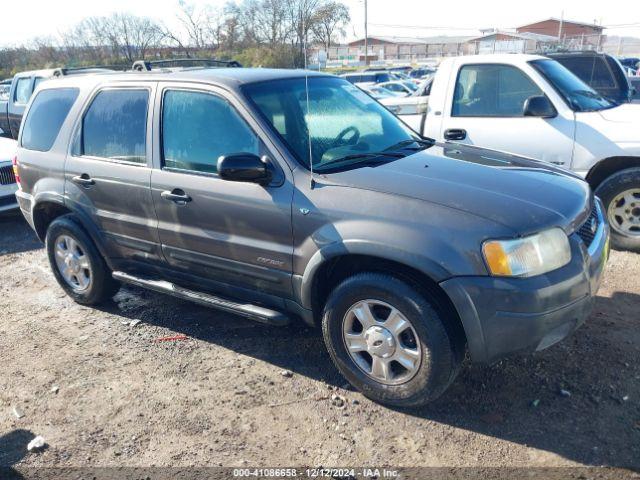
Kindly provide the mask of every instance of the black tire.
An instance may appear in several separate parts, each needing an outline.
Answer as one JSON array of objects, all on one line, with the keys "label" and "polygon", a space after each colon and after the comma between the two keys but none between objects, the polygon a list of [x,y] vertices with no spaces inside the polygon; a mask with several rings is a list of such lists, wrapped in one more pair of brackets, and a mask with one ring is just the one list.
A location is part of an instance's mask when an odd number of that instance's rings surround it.
[{"label": "black tire", "polygon": [[[73,214],[68,214],[55,219],[48,227],[45,242],[50,265],[56,279],[65,292],[76,302],[82,305],[94,305],[99,304],[113,297],[119,291],[120,283],[113,279],[111,271],[108,267],[88,234],[84,231],[79,222]],[[75,240],[89,260],[91,276],[91,281],[89,287],[83,290],[74,288],[65,280],[56,262],[55,244],[62,234]]]},{"label": "black tire", "polygon": [[[605,215],[608,215],[609,206],[616,196],[625,191],[631,189],[640,189],[640,168],[629,168],[618,172],[606,178],[597,188],[595,192],[598,197],[602,200],[605,210]],[[611,219],[609,219],[611,226],[611,243],[612,247],[618,250],[625,250],[640,253],[640,236],[632,236],[624,235],[616,229]]]},{"label": "black tire", "polygon": [[[322,327],[325,343],[331,357],[337,368],[350,383],[370,399],[383,404],[399,407],[414,407],[426,404],[440,396],[451,384],[459,371],[464,356],[464,342],[452,329],[445,326],[445,314],[435,298],[429,299],[426,294],[420,293],[403,281],[390,275],[375,273],[361,273],[347,279],[334,289],[327,300],[323,314]],[[397,385],[388,385],[377,381],[362,370],[351,357],[343,339],[343,325],[345,315],[354,304],[365,299],[376,299],[397,308],[411,324],[417,335],[422,356],[422,360],[414,376],[404,383]]]}]

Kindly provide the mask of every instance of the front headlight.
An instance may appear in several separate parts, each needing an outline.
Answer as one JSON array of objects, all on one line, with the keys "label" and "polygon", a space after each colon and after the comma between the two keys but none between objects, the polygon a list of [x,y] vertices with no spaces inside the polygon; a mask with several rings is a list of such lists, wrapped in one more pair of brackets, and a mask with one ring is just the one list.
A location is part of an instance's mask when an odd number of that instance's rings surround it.
[{"label": "front headlight", "polygon": [[490,273],[495,276],[528,277],[543,274],[562,267],[571,261],[571,250],[568,238],[564,231],[559,228],[553,228],[537,234],[519,239],[509,240],[491,240],[483,243],[483,254]]}]

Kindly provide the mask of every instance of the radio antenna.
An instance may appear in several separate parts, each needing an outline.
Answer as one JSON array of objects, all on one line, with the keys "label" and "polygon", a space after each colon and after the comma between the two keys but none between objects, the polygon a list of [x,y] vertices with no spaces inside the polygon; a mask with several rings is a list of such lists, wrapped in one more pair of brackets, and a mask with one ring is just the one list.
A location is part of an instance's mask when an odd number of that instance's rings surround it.
[{"label": "radio antenna", "polygon": [[[303,16],[302,18],[303,34],[302,42],[303,40],[304,61],[305,83],[306,106],[308,120],[309,119],[311,115],[310,108],[308,78],[307,48],[307,33],[305,27],[306,2],[304,2],[305,11],[302,12]],[[313,189],[315,184],[313,168],[312,143],[309,122],[307,119],[306,126],[307,134],[308,138],[309,156],[310,182],[310,188]]]}]

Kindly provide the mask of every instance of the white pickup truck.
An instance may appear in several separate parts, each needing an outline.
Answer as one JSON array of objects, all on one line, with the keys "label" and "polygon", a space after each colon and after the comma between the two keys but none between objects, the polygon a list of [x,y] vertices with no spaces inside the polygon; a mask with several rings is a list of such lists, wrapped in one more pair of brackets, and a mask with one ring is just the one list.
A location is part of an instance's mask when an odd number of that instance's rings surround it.
[{"label": "white pickup truck", "polygon": [[612,242],[614,247],[640,252],[640,104],[615,104],[603,98],[558,62],[542,56],[518,54],[497,54],[449,58],[440,64],[431,89],[426,116],[404,120],[424,135],[437,140],[475,145],[537,159],[567,168],[584,177],[605,204],[612,229]]}]

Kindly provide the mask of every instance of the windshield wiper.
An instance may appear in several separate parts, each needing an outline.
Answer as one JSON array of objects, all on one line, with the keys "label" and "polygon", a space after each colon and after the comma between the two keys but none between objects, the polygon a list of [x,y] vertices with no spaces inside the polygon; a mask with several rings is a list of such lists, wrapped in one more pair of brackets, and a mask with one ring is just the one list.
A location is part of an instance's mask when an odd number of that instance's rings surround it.
[{"label": "windshield wiper", "polygon": [[435,143],[435,141],[430,139],[429,140],[425,139],[408,139],[399,142],[389,147],[384,150],[386,152],[390,150],[394,150],[409,145],[414,144],[414,143],[422,146],[426,148],[433,146]]},{"label": "windshield wiper", "polygon": [[340,163],[351,160],[365,160],[375,158],[394,158],[398,159],[406,156],[404,153],[380,151],[378,152],[369,152],[357,153],[351,154],[328,161],[319,165],[317,171],[325,170],[326,166]]}]

